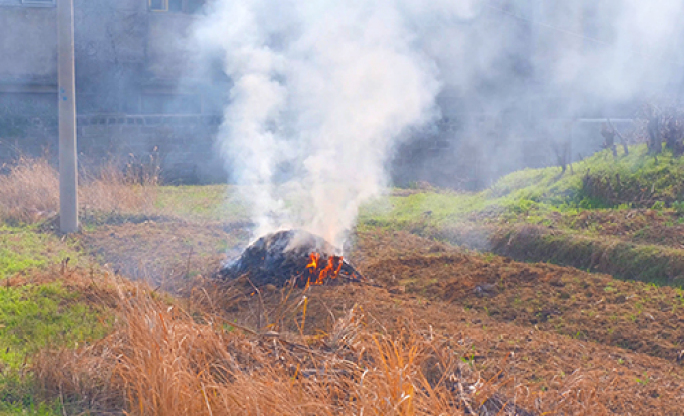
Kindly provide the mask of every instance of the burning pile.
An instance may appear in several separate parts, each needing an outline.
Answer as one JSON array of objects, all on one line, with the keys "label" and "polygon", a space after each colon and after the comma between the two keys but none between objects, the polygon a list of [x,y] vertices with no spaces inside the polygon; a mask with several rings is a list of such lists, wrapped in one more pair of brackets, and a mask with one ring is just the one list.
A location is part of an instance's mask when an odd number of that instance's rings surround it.
[{"label": "burning pile", "polygon": [[246,275],[255,286],[263,286],[269,284],[282,287],[291,282],[300,287],[305,287],[311,285],[320,285],[340,279],[355,281],[366,280],[341,256],[335,255],[335,248],[323,239],[307,232],[295,230],[287,230],[267,235],[262,237],[244,251],[240,258],[222,268],[219,274],[222,278],[233,279]]}]

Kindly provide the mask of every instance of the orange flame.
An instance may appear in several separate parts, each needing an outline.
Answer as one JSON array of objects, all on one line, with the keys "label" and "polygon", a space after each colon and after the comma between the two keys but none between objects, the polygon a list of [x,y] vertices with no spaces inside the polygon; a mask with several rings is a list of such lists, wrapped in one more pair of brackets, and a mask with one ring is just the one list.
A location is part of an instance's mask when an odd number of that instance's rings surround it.
[{"label": "orange flame", "polygon": [[320,259],[320,255],[317,253],[311,253],[310,256],[310,263],[305,268],[310,269],[310,273],[313,273],[317,268],[318,260]]},{"label": "orange flame", "polygon": [[[322,264],[319,264],[321,257],[319,253],[310,253],[310,262],[306,267],[309,271],[310,276],[306,286],[310,283],[316,285],[322,285],[326,278],[333,279],[337,278],[341,270],[343,263],[343,256],[328,256],[325,267],[320,268]],[[313,277],[316,279],[312,281]]]}]

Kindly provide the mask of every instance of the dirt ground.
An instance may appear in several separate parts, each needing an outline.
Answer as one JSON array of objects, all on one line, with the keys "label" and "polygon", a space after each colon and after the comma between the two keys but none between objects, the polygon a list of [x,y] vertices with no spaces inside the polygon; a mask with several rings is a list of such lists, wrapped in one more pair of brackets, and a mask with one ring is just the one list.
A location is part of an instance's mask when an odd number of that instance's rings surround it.
[{"label": "dirt ground", "polygon": [[[313,287],[304,293],[297,290],[292,299],[309,298],[306,331],[312,334],[355,305],[363,309],[370,324],[385,332],[410,322],[415,329],[443,339],[472,370],[472,378],[496,385],[498,391],[536,414],[553,414],[558,403],[572,401],[586,405],[586,414],[684,415],[681,403],[684,398],[684,293],[677,289],[616,280],[610,277],[552,265],[520,263],[501,257],[468,252],[447,244],[427,240],[408,233],[372,230],[358,233],[349,260],[365,275],[373,280],[370,284]],[[250,236],[244,227],[221,224],[200,224],[169,221],[106,226],[84,234],[81,244],[122,274],[162,281],[165,276],[208,274],[227,254],[237,254]],[[226,300],[225,313],[245,325],[262,328],[268,322],[270,309],[282,304],[284,290],[271,288],[254,297],[246,293]],[[280,324],[294,331],[293,321]]]},{"label": "dirt ground", "polygon": [[680,249],[684,247],[684,224],[682,215],[669,211],[659,211],[652,209],[630,209],[626,210],[584,211],[576,215],[566,215],[556,214],[550,216],[551,224],[579,231],[584,231],[599,235],[608,235],[620,238],[621,240],[644,244],[650,244],[666,246]]},{"label": "dirt ground", "polygon": [[237,257],[248,240],[249,234],[243,224],[200,223],[161,219],[163,220],[102,226],[93,231],[83,233],[80,239],[83,247],[103,264],[109,265],[115,273],[134,279],[143,279],[155,285],[163,285],[182,277],[190,277],[200,274],[210,274],[217,268],[219,263],[230,257]]},{"label": "dirt ground", "polygon": [[545,264],[531,264],[514,262],[504,257],[464,253],[441,245],[421,243],[417,237],[386,233],[367,236],[359,241],[358,250],[362,252],[383,253],[383,247],[397,240],[414,240],[416,248],[407,250],[400,255],[390,252],[379,258],[366,258],[360,268],[394,292],[414,293],[432,300],[438,299],[480,312],[499,322],[511,322],[521,326],[565,335],[578,340],[598,342],[673,360],[677,358],[684,347],[684,294],[681,290],[669,287],[657,287],[641,283],[616,280],[607,275],[591,274],[576,269]]}]

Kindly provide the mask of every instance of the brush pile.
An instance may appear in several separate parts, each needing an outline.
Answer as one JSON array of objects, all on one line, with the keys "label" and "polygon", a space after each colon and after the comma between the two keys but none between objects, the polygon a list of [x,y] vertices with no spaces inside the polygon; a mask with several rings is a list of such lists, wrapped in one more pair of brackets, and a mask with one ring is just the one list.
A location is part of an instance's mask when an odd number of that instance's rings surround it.
[{"label": "brush pile", "polygon": [[344,281],[364,281],[364,277],[340,256],[335,255],[336,249],[322,238],[304,231],[296,230],[286,230],[264,236],[247,248],[239,258],[223,267],[219,273],[220,277],[226,279],[235,279],[246,276],[254,286],[260,287],[270,284],[280,288],[290,283],[300,287],[314,284],[318,285]]}]

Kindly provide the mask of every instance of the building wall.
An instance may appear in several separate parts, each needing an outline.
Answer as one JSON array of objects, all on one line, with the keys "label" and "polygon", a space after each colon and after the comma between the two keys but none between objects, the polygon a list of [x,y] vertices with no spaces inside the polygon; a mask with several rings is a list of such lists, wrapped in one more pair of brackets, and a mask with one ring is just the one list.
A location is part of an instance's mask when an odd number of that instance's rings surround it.
[{"label": "building wall", "polygon": [[[78,151],[87,160],[133,156],[143,160],[156,148],[160,157],[163,174],[167,180],[181,182],[205,182],[226,179],[223,163],[214,156],[213,142],[220,120],[222,95],[215,92],[228,88],[222,79],[220,86],[210,81],[196,82],[183,65],[188,60],[189,52],[185,38],[197,16],[191,14],[148,11],[148,0],[74,0]],[[47,154],[55,160],[57,152],[57,74],[56,7],[26,7],[18,0],[0,0],[0,56],[13,58],[0,60],[0,161],[20,154],[39,155]]]},{"label": "building wall", "polygon": [[221,161],[214,149],[214,138],[221,121],[220,117],[212,116],[166,116],[150,115],[146,116],[96,115],[78,117],[78,149],[83,159],[90,162],[111,159],[128,159],[132,154],[137,161],[144,161],[154,154],[160,162],[162,178],[168,183],[196,183],[225,182],[227,178]]},{"label": "building wall", "polygon": [[[91,159],[132,154],[144,159],[157,147],[167,179],[187,182],[225,179],[223,163],[215,156],[213,141],[230,85],[220,70],[205,68],[206,74],[190,73],[184,63],[194,61],[192,47],[185,39],[198,16],[186,13],[148,11],[148,0],[75,0],[75,42],[79,152]],[[502,173],[525,166],[541,166],[554,162],[555,156],[549,146],[550,137],[565,139],[566,134],[550,128],[535,137],[528,135],[529,127],[540,119],[568,118],[570,112],[563,97],[540,96],[535,102],[534,82],[564,76],[579,78],[560,57],[590,52],[590,45],[571,33],[584,33],[609,41],[610,31],[595,18],[611,11],[619,0],[582,1],[548,0],[498,0],[494,3],[501,13],[487,14],[479,24],[484,28],[503,25],[511,36],[497,40],[508,53],[491,64],[499,69],[471,86],[477,95],[440,103],[445,119],[435,132],[418,132],[417,139],[402,148],[395,160],[395,179],[401,183],[422,180],[448,186],[461,177],[467,189],[482,187]],[[56,13],[54,7],[21,7],[21,0],[0,0],[0,56],[13,59],[0,59],[0,161],[17,154],[18,149],[30,154],[56,153],[57,133]],[[533,24],[529,21],[554,22],[559,31]],[[199,0],[173,0],[184,8]],[[527,102],[506,100],[525,95]],[[600,107],[591,117],[601,117]],[[496,103],[496,108],[487,108],[486,103]]]},{"label": "building wall", "polygon": [[13,85],[36,83],[56,85],[57,77],[56,10],[51,7],[11,7],[3,6],[0,2],[0,57],[0,84],[15,84]]}]

